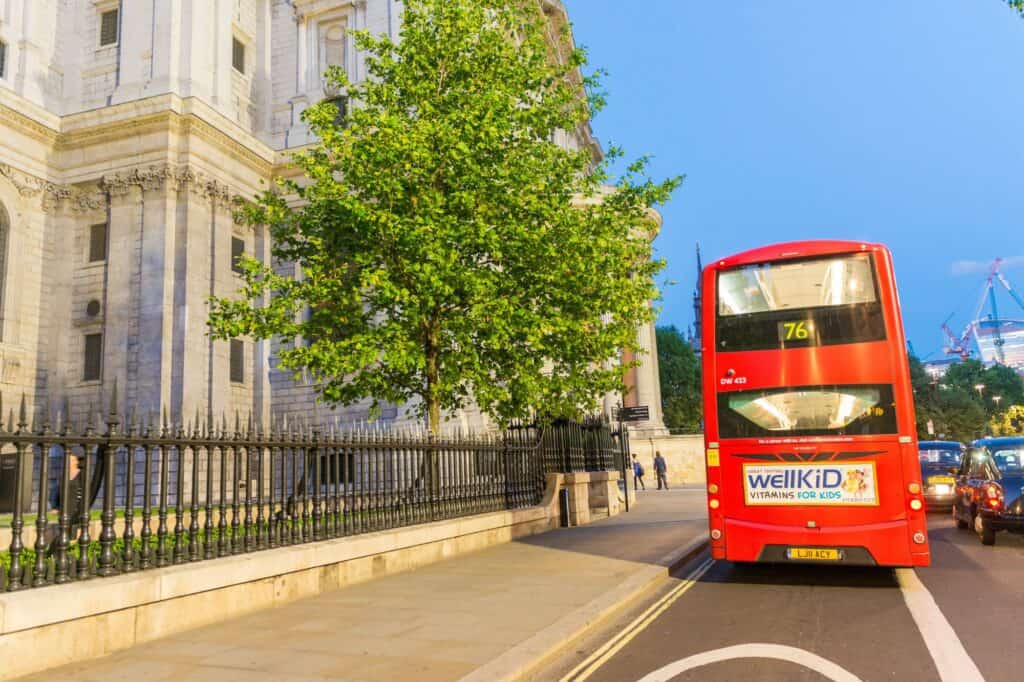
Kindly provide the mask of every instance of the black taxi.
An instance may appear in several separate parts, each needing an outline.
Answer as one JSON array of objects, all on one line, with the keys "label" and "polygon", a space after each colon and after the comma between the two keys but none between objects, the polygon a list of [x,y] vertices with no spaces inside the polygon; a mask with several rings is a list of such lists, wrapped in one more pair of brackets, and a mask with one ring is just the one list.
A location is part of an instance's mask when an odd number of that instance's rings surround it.
[{"label": "black taxi", "polygon": [[950,469],[959,468],[966,445],[956,441],[934,440],[932,441],[919,441],[918,449],[925,504],[929,510],[936,509],[947,511],[956,498],[956,480]]},{"label": "black taxi", "polygon": [[956,497],[953,507],[953,517],[958,527],[964,529],[973,527],[984,545],[995,545],[996,532],[1002,530],[1024,534],[1024,437],[993,437],[974,441],[965,454],[956,474]]}]

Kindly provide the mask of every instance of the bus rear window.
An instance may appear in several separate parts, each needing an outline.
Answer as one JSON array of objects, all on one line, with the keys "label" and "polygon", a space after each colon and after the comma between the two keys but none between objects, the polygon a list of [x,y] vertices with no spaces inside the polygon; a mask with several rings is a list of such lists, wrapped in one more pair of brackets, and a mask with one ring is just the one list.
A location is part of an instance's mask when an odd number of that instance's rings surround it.
[{"label": "bus rear window", "polygon": [[780,388],[721,393],[718,397],[719,436],[723,438],[804,436],[823,435],[869,435],[898,433],[892,385],[831,385]]},{"label": "bus rear window", "polygon": [[885,327],[870,254],[851,254],[830,257],[760,264],[720,272],[717,281],[717,306],[716,343],[719,351],[779,349],[885,340]]}]

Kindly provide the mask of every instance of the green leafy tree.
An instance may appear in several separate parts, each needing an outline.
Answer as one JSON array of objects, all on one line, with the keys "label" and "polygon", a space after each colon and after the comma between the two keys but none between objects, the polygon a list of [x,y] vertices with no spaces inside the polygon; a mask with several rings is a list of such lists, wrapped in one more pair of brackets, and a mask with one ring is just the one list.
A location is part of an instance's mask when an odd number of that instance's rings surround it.
[{"label": "green leafy tree", "polygon": [[992,433],[997,436],[1012,436],[1024,434],[1024,405],[1016,404],[1018,405],[1012,405],[999,414],[993,417],[991,421]]},{"label": "green leafy tree", "polygon": [[[986,410],[993,415],[1001,409],[1016,404],[1024,404],[1024,379],[1014,370],[1003,365],[995,365],[986,369],[981,378],[981,382],[984,386],[982,397]],[[999,401],[994,400],[999,395]]]},{"label": "green leafy tree", "polygon": [[671,429],[695,433],[701,431],[702,407],[702,393],[700,363],[692,348],[675,326],[656,327],[656,336],[662,404],[665,425]]},{"label": "green leafy tree", "polygon": [[1002,410],[1014,405],[1024,405],[1024,379],[1012,369],[999,365],[988,367],[975,359],[952,364],[941,379],[932,379],[918,359],[910,356],[911,381],[913,386],[919,438],[928,438],[927,421],[932,421],[936,434],[943,433],[956,440],[967,441],[986,434],[993,427],[1003,428]]},{"label": "green leafy tree", "polygon": [[984,383],[985,368],[982,362],[972,359],[951,364],[942,378],[942,382],[950,386],[954,386],[969,391],[976,391],[975,386],[982,384]]},{"label": "green leafy tree", "polygon": [[329,101],[308,108],[303,116],[320,141],[294,160],[303,177],[264,194],[240,211],[248,222],[270,226],[274,260],[298,264],[300,277],[283,276],[253,260],[243,262],[245,285],[238,298],[212,299],[209,325],[215,338],[246,336],[283,341],[279,365],[296,372],[309,371],[326,403],[349,404],[365,399],[412,405],[438,433],[443,414],[474,402],[499,422],[537,412],[570,416],[593,408],[599,395],[622,387],[625,368],[616,360],[624,348],[638,352],[637,325],[652,320],[650,301],[659,295],[653,278],[665,265],[652,259],[652,207],[666,201],[682,179],[655,182],[646,177],[646,159],[634,163],[612,183],[605,161],[597,162],[591,150],[560,147],[554,139],[584,128],[603,99],[595,80],[579,76],[586,60],[567,32],[553,37],[537,0],[406,0],[399,40],[353,31],[357,49],[366,55],[367,78],[351,84],[340,69],[329,70],[328,77],[353,105],[341,112]]},{"label": "green leafy tree", "polygon": [[1024,16],[1024,0],[1007,0],[1007,3],[1014,9],[1022,16]]},{"label": "green leafy tree", "polygon": [[[915,356],[910,356],[910,372],[915,402],[918,438],[924,440],[940,437],[967,442],[986,433],[988,416],[973,386],[984,371],[983,365],[961,367],[967,363],[952,365],[942,380],[934,379],[926,372],[921,362]],[[927,432],[927,425],[930,420],[933,425],[934,435]]]}]

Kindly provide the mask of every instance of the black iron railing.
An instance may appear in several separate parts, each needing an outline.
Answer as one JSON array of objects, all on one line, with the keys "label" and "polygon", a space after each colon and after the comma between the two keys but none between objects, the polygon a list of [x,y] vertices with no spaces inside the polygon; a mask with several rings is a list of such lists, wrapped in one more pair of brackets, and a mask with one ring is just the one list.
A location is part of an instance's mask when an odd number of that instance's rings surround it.
[{"label": "black iron railing", "polygon": [[121,420],[114,407],[98,429],[93,423],[77,431],[67,419],[42,417],[37,428],[28,426],[23,400],[19,418],[0,423],[0,457],[8,459],[7,476],[12,478],[9,549],[0,554],[0,590],[11,591],[185,563],[507,509],[527,507],[541,502],[547,473],[620,469],[625,450],[602,419],[535,425],[516,425],[503,434],[436,438],[374,429],[340,429],[281,423],[267,429],[236,416],[234,422],[171,424],[166,417]]}]

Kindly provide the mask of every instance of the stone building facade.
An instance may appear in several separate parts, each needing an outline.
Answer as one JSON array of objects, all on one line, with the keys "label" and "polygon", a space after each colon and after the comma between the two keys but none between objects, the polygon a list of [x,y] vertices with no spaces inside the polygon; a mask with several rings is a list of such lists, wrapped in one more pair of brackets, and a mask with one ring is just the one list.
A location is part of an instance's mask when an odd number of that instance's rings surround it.
[{"label": "stone building facade", "polygon": [[[316,407],[311,387],[274,368],[274,346],[257,340],[213,341],[206,334],[207,299],[234,293],[240,282],[232,260],[241,252],[266,260],[271,252],[266,230],[235,224],[231,200],[237,195],[251,197],[287,171],[289,151],[313,141],[300,117],[305,108],[335,94],[326,87],[322,75],[328,65],[342,66],[354,80],[365,76],[365,63],[345,34],[350,27],[397,35],[402,5],[393,0],[0,0],[0,387],[6,411],[23,392],[31,409],[57,408],[66,396],[75,415],[100,409],[117,381],[122,405],[175,415],[252,413],[264,423],[276,416],[326,417],[329,411]],[[559,0],[540,0],[555,23],[568,21]],[[598,147],[587,130],[562,141]],[[365,413],[365,406],[352,406],[340,416],[351,420]],[[650,369],[633,384],[651,387]],[[401,418],[393,408],[383,418]]]}]

